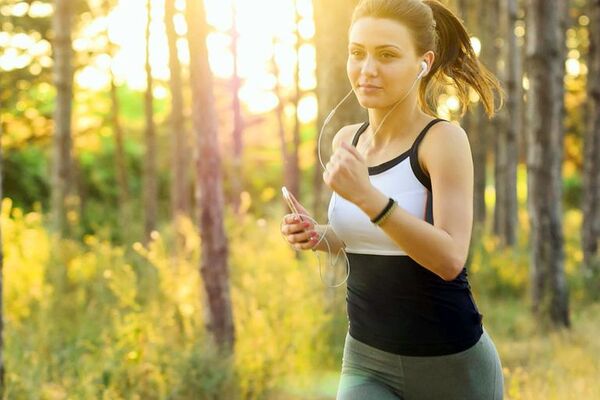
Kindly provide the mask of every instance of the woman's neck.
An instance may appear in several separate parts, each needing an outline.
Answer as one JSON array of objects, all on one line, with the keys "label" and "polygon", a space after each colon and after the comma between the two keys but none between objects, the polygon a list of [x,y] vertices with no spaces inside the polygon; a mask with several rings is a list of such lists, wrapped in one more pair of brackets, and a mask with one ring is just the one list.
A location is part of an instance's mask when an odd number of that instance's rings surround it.
[{"label": "woman's neck", "polygon": [[369,148],[375,148],[379,149],[384,148],[391,143],[395,141],[410,140],[423,126],[427,121],[431,120],[431,116],[421,111],[416,102],[409,98],[408,101],[398,105],[386,118],[386,114],[393,108],[393,105],[387,108],[373,109],[368,110],[370,124],[368,132]]}]

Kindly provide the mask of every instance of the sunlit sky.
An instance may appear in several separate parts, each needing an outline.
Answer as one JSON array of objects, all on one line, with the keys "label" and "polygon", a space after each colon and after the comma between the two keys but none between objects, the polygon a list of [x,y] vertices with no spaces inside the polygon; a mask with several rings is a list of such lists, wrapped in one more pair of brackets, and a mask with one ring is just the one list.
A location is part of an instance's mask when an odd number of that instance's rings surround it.
[{"label": "sunlit sky", "polygon": [[[294,84],[294,73],[296,61],[295,47],[295,2],[301,17],[299,28],[301,38],[310,40],[314,35],[312,0],[205,0],[208,22],[214,28],[207,39],[211,69],[216,77],[226,79],[231,77],[233,70],[230,33],[234,8],[236,10],[237,28],[240,36],[238,43],[238,71],[243,83],[240,93],[241,100],[252,114],[270,111],[279,101],[273,92],[276,81],[270,64],[274,54],[280,73],[278,78],[281,86],[291,88]],[[134,89],[144,90],[146,85],[144,66],[145,56],[146,0],[121,0],[106,19],[87,14],[84,30],[72,40],[75,52],[96,48],[100,55],[90,64],[79,70],[75,77],[77,84],[84,88],[95,90],[107,90],[110,77],[108,72],[111,67],[119,84],[125,82]],[[0,56],[0,69],[8,70],[29,65],[34,56],[43,67],[51,66],[50,44],[39,37],[23,34],[7,34],[3,28],[0,32],[0,47],[7,48]],[[158,80],[169,81],[168,48],[164,24],[164,0],[152,0],[152,16],[150,40],[150,58],[153,76]],[[304,44],[300,50],[300,88],[311,91],[316,85],[315,68],[316,64],[315,49],[311,44]],[[0,6],[0,14],[46,16],[52,14],[52,6],[35,0],[31,5],[25,2]],[[567,74],[574,76],[588,72],[579,53],[569,41],[572,37],[567,31],[568,58],[566,62]],[[183,64],[189,64],[188,48],[185,40],[186,26],[183,15],[178,13],[175,20],[176,30],[181,37],[178,43],[178,55]],[[307,94],[301,100],[298,112],[301,121],[308,122],[316,117],[317,106],[315,94]],[[118,46],[112,59],[102,51],[106,48],[106,30],[111,41]],[[455,110],[459,107],[456,96],[448,96],[442,104],[442,109]],[[156,84],[154,95],[162,99],[168,95],[168,85]],[[88,0],[93,9],[101,10],[103,0]],[[524,28],[520,24],[514,32],[520,39],[524,36]],[[181,12],[185,6],[185,0],[176,0],[176,8]],[[482,44],[474,37],[473,46],[478,54]],[[39,73],[40,64],[29,66],[31,73]],[[277,39],[277,45],[273,47],[273,38]],[[529,85],[524,76],[524,88]],[[585,21],[578,21],[587,26],[587,16]]]},{"label": "sunlit sky", "polygon": [[[211,69],[217,78],[230,78],[233,72],[233,56],[230,50],[231,42],[230,35],[234,6],[236,10],[237,28],[240,36],[238,44],[238,72],[243,82],[240,96],[250,111],[255,113],[267,111],[275,107],[278,101],[272,91],[276,81],[269,66],[275,50],[275,57],[281,72],[278,80],[282,86],[292,87],[296,58],[293,48],[295,42],[294,25],[294,0],[234,0],[208,0],[206,4],[208,22],[214,29],[207,39]],[[145,33],[145,1],[121,1],[111,14],[108,23],[111,41],[119,45],[120,49],[113,62],[114,72],[131,86],[138,89],[145,89],[144,58]],[[151,64],[156,78],[165,80],[169,78],[167,41],[164,25],[164,0],[153,0],[151,35]],[[300,87],[305,90],[314,89],[316,84],[315,71],[315,54],[313,46],[305,45],[300,49]],[[300,33],[307,40],[314,35],[311,0],[300,0],[297,5],[301,16]],[[303,120],[313,119],[316,109],[316,100],[311,96],[304,99],[300,113]],[[190,61],[186,41],[181,39],[178,44],[180,60],[186,64]],[[183,36],[187,32],[183,14],[178,14],[175,23],[178,34]],[[178,10],[184,10],[185,0],[175,3]],[[274,35],[279,43],[274,50],[272,43]],[[155,93],[159,97],[165,95],[164,88]],[[94,80],[90,79],[80,83],[85,84]],[[139,19],[130,17],[139,14]]]}]

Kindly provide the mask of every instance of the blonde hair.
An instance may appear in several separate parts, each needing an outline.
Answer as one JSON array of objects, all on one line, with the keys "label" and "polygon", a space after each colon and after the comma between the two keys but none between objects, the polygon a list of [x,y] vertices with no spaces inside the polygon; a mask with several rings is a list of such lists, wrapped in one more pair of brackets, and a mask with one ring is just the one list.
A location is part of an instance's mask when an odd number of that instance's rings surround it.
[{"label": "blonde hair", "polygon": [[438,95],[442,93],[445,86],[452,85],[456,88],[460,106],[461,117],[469,107],[469,88],[478,93],[489,119],[495,115],[495,101],[494,92],[498,93],[501,108],[503,103],[504,92],[498,79],[479,61],[471,44],[470,38],[463,24],[453,12],[437,0],[361,0],[355,8],[352,17],[352,24],[360,18],[366,17],[381,18],[394,20],[406,26],[412,37],[417,55],[421,55],[430,50],[434,52],[436,56],[428,74],[422,78],[419,87],[419,105],[431,115],[436,115]]}]

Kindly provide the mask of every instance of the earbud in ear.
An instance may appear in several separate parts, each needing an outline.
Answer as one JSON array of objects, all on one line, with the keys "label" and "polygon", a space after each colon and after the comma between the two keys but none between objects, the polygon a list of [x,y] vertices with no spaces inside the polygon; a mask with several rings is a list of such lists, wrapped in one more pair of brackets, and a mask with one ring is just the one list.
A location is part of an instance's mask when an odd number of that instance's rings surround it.
[{"label": "earbud in ear", "polygon": [[428,66],[427,62],[423,61],[422,61],[420,65],[421,65],[421,71],[418,76],[417,79],[421,79],[426,74],[428,67]]}]

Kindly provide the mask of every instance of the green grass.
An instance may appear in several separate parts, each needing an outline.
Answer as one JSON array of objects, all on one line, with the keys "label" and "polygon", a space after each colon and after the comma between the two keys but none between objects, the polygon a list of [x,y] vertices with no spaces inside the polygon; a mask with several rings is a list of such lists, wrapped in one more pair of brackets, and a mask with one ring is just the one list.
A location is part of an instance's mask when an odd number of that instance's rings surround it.
[{"label": "green grass", "polygon": [[[137,244],[130,248],[116,246],[98,236],[86,236],[83,241],[55,241],[44,228],[44,216],[38,212],[24,213],[4,200],[2,222],[5,257],[4,271],[6,399],[112,399],[201,400],[205,399],[250,400],[327,400],[335,397],[341,363],[341,352],[347,324],[344,309],[344,289],[339,287],[332,301],[320,280],[313,253],[297,259],[279,235],[277,219],[265,220],[249,214],[226,219],[230,239],[231,293],[237,336],[234,358],[224,361],[211,347],[204,325],[204,290],[198,271],[201,247],[195,226],[189,221],[181,229],[186,242],[175,258],[172,250],[174,233],[164,228],[147,247]],[[540,330],[530,313],[527,294],[529,261],[526,239],[520,240],[514,250],[502,250],[495,239],[487,237],[475,244],[469,278],[487,330],[496,343],[504,368],[506,400],[600,399],[600,303],[591,303],[582,280],[581,256],[577,240],[581,219],[581,212],[567,212],[564,225],[567,240],[565,267],[571,293],[572,329],[552,332]]]},{"label": "green grass", "polygon": [[[485,315],[484,324],[495,343],[501,358],[505,383],[505,400],[565,400],[600,399],[600,336],[597,331],[600,326],[600,303],[586,305],[579,309],[572,310],[572,327],[568,330],[546,332],[538,330],[530,315],[525,301],[517,299],[495,299],[483,298],[478,301],[481,312]],[[338,370],[317,371],[312,374],[301,377],[289,376],[282,380],[277,392],[272,396],[271,400],[287,399],[298,400],[330,400],[335,398],[339,374]]]}]

